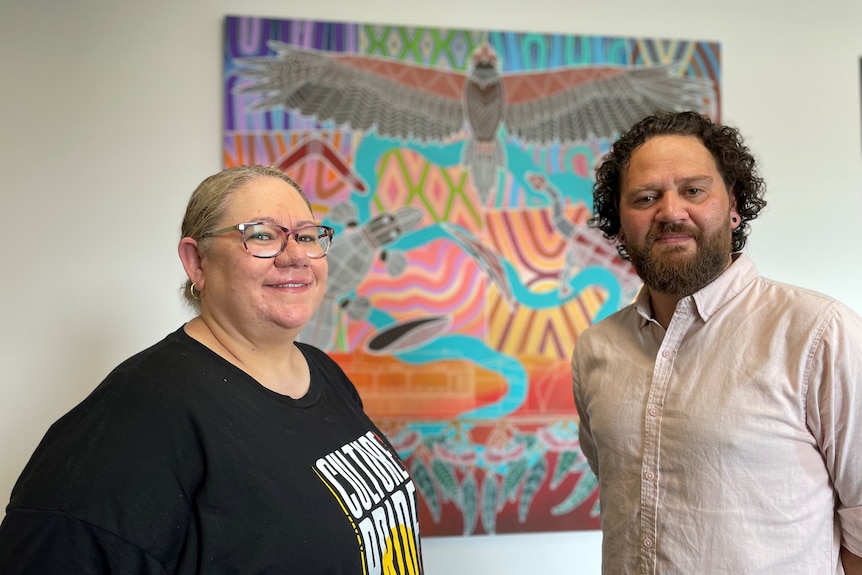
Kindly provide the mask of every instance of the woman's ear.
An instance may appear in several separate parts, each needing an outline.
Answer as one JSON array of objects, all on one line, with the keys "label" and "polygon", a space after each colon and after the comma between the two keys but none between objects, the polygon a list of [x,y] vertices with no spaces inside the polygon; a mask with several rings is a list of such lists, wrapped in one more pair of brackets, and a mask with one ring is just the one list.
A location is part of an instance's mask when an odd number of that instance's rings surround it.
[{"label": "woman's ear", "polygon": [[204,278],[202,260],[197,240],[189,237],[183,237],[180,241],[178,247],[178,252],[181,262],[190,281],[200,290],[204,289]]}]

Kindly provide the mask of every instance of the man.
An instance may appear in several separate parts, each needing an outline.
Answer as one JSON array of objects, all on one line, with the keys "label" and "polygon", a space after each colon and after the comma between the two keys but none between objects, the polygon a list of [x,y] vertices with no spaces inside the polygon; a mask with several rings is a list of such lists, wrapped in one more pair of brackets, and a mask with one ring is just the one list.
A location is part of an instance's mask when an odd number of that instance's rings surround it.
[{"label": "man", "polygon": [[758,176],[754,159],[737,131],[691,112],[647,116],[616,142],[597,171],[592,224],[617,243],[621,254],[629,259],[645,284],[634,303],[585,331],[574,349],[572,364],[574,395],[580,419],[580,445],[600,483],[603,539],[603,572],[609,574],[862,574],[862,338],[862,318],[827,296],[763,279],[742,252],[750,222],[765,205],[763,180]]}]

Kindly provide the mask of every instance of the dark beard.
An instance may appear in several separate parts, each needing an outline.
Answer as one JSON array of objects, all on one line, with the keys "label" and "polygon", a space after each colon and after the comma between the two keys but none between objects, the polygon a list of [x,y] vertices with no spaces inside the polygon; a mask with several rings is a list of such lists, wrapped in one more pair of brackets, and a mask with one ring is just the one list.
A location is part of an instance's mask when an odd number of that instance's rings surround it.
[{"label": "dark beard", "polygon": [[[637,273],[647,287],[657,292],[680,297],[691,295],[705,286],[721,274],[728,264],[731,248],[731,234],[729,226],[706,237],[698,230],[690,230],[679,224],[665,224],[649,235],[643,246],[626,245],[626,250]],[[651,253],[656,237],[669,232],[693,231],[693,237],[697,245],[697,250],[694,254],[683,255],[682,250],[665,249],[661,256],[656,257]]]}]

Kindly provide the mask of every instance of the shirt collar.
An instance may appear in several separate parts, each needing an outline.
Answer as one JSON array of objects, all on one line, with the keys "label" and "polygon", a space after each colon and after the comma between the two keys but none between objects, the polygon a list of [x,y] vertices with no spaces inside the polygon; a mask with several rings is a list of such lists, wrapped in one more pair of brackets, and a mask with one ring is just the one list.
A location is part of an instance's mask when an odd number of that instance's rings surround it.
[{"label": "shirt collar", "polygon": [[[697,292],[687,297],[692,299],[696,309],[702,320],[706,321],[747,286],[759,276],[754,263],[743,253],[733,254],[733,260],[730,266],[714,280]],[[635,302],[637,312],[641,317],[641,327],[645,326],[653,318],[648,289],[644,286],[640,291]]]}]

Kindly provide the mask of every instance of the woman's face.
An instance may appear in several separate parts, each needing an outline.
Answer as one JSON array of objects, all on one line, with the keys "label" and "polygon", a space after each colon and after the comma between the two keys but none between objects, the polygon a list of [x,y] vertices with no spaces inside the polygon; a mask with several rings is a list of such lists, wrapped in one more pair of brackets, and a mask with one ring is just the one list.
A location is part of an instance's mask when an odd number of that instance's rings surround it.
[{"label": "woman's face", "polygon": [[[200,264],[203,277],[196,285],[204,294],[201,303],[201,316],[217,321],[224,329],[236,331],[249,337],[279,330],[295,337],[315,312],[325,294],[329,263],[325,258],[311,259],[291,235],[283,252],[274,258],[257,258],[246,252],[239,231],[211,237],[208,249],[201,256]],[[233,193],[221,221],[216,225],[217,229],[246,222],[269,221],[290,229],[316,224],[306,203],[299,193],[285,181],[274,177],[257,177]]]}]

